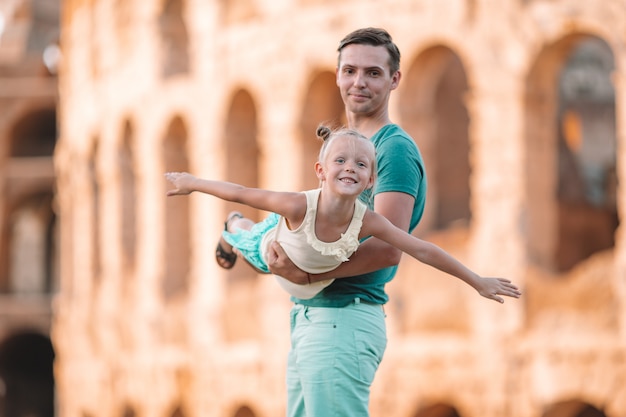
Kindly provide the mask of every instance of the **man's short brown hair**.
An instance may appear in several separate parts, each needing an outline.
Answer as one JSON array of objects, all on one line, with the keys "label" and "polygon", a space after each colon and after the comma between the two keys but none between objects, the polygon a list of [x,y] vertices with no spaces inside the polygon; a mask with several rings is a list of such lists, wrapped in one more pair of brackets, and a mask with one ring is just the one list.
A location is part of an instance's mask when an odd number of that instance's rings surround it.
[{"label": "man's short brown hair", "polygon": [[356,30],[350,33],[341,40],[337,50],[339,53],[339,62],[341,58],[341,50],[348,45],[355,44],[377,46],[384,46],[387,50],[389,54],[389,63],[391,76],[399,70],[400,66],[400,53],[399,49],[392,39],[391,35],[385,29],[369,27]]}]

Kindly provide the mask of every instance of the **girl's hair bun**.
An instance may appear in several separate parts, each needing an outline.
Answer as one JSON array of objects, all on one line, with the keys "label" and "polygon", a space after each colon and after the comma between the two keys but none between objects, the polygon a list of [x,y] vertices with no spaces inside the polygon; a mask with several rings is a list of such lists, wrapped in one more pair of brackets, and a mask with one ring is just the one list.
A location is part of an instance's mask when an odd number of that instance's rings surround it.
[{"label": "girl's hair bun", "polygon": [[332,132],[330,128],[326,126],[322,125],[319,125],[316,130],[316,133],[317,137],[324,141],[326,141],[330,136]]}]

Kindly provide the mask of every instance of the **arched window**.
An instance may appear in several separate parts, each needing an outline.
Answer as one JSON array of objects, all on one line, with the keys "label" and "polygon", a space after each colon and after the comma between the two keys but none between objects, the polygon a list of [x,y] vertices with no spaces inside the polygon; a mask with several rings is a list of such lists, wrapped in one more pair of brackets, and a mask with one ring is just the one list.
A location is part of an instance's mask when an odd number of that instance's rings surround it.
[{"label": "arched window", "polygon": [[526,101],[526,134],[527,220],[526,225],[528,254],[531,262],[549,271],[564,272],[596,253],[613,247],[618,221],[616,202],[616,141],[615,94],[610,75],[614,70],[613,53],[605,42],[597,38],[584,35],[572,35],[543,50],[529,72]]},{"label": "arched window", "polygon": [[401,124],[417,143],[425,162],[428,185],[427,208],[418,230],[422,231],[442,229],[459,224],[466,226],[471,219],[469,177],[470,179],[469,115],[464,101],[468,86],[464,68],[458,56],[451,50],[443,46],[437,46],[428,49],[420,54],[410,66],[405,76],[405,85],[400,97]]},{"label": "arched window", "polygon": [[118,159],[119,167],[121,222],[121,249],[122,265],[125,274],[133,273],[135,265],[136,241],[136,179],[133,153],[134,139],[132,125],[127,121],[123,127],[122,135],[119,147]]},{"label": "arched window", "polygon": [[[190,209],[189,198],[166,198],[165,203],[165,242],[167,255],[165,259],[165,272],[162,283],[162,294],[166,300],[187,292],[190,267],[190,253],[192,249],[190,243]],[[181,118],[177,117],[170,124],[163,140],[165,172],[178,172],[189,171],[189,165],[187,151],[187,130]],[[169,184],[164,185],[169,188]]]},{"label": "arched window", "polygon": [[319,186],[318,180],[314,173],[313,167],[318,158],[321,142],[317,139],[315,134],[317,126],[321,123],[334,127],[345,125],[344,108],[343,102],[336,84],[334,72],[322,72],[315,75],[310,83],[302,104],[302,112],[299,120],[302,166],[300,189],[305,190],[315,188]]},{"label": "arched window", "polygon": [[6,416],[13,416],[28,415],[46,417],[51,417],[55,416],[54,403],[55,394],[53,368],[54,354],[53,347],[48,337],[35,333],[22,333],[11,336],[0,344],[0,385],[4,388],[0,398],[0,414]]},{"label": "arched window", "polygon": [[167,0],[164,5],[162,12],[159,18],[159,27],[161,38],[162,68],[161,66],[162,76],[165,78],[180,74],[187,74],[189,71],[189,38],[184,19],[184,6],[185,4],[183,0]]},{"label": "arched window", "polygon": [[[224,130],[223,143],[226,161],[224,179],[252,187],[258,187],[259,169],[259,161],[260,157],[257,134],[257,113],[256,106],[250,94],[242,89],[235,92],[230,103],[226,124]],[[258,323],[259,315],[256,310],[258,304],[254,301],[258,298],[254,291],[255,286],[250,284],[257,278],[257,274],[251,267],[240,261],[235,266],[233,270],[227,272],[228,276],[225,288],[225,296],[230,302],[225,303],[224,324],[225,340],[232,341],[259,338],[261,329]],[[259,220],[259,213],[255,210],[248,207],[233,203],[224,203],[224,210],[221,214],[221,219],[225,219],[230,211],[235,210],[242,212],[245,216],[254,220]]]}]

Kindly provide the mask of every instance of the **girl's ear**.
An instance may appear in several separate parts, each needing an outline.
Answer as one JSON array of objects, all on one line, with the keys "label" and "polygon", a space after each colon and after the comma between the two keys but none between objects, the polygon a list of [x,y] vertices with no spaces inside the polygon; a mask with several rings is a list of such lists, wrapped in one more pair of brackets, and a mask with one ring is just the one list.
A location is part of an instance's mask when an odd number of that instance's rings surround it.
[{"label": "girl's ear", "polygon": [[366,189],[372,189],[374,187],[375,181],[374,176],[370,176]]},{"label": "girl's ear", "polygon": [[325,180],[325,175],[324,170],[321,163],[319,161],[317,162],[316,162],[314,167],[315,169],[316,175],[320,181],[320,182]]}]

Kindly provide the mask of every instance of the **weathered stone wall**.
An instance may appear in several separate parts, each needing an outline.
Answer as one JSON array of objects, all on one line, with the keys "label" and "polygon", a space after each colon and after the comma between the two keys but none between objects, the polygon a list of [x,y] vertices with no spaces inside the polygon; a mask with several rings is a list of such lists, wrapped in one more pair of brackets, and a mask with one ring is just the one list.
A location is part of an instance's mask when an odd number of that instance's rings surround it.
[{"label": "weathered stone wall", "polygon": [[54,51],[58,51],[59,27],[59,2],[43,0],[5,0],[0,3],[0,415],[50,415],[54,413],[53,347],[49,335],[52,324],[52,302],[58,281],[58,251],[54,205],[55,178],[53,155],[57,137],[56,112],[58,93]]},{"label": "weathered stone wall", "polygon": [[[615,416],[626,415],[624,279],[626,272],[626,239],[622,227],[615,230],[614,245],[560,274],[534,258],[551,260],[558,244],[558,206],[550,187],[556,178],[557,82],[560,69],[576,43],[591,37],[603,40],[612,51],[614,62],[618,216],[625,219],[626,138],[625,1],[582,2],[574,0],[377,1],[167,1],[109,1],[66,1],[63,8],[63,61],[60,76],[60,139],[55,156],[62,241],[61,290],[55,305],[54,339],[59,410],[61,416],[276,416],[285,413],[284,372],[289,343],[288,298],[269,278],[252,274],[242,265],[224,272],[213,261],[214,244],[230,206],[207,196],[190,195],[187,205],[166,200],[163,173],[173,167],[209,177],[286,190],[304,189],[315,155],[311,125],[340,116],[333,81],[337,42],[348,32],[363,25],[388,28],[403,52],[401,85],[392,95],[391,116],[414,136],[435,179],[441,175],[437,139],[443,123],[461,124],[462,113],[451,121],[438,90],[442,78],[454,81],[468,118],[463,124],[469,146],[469,215],[460,226],[437,229],[436,202],[447,194],[429,190],[429,207],[417,234],[435,242],[481,274],[510,277],[524,289],[524,297],[498,305],[481,298],[467,287],[406,257],[389,289],[391,300],[386,309],[389,331],[388,349],[372,390],[372,416]],[[462,65],[448,78],[443,74],[455,58]],[[188,254],[178,250],[182,235],[190,240]],[[168,262],[187,273],[170,276]]]}]

